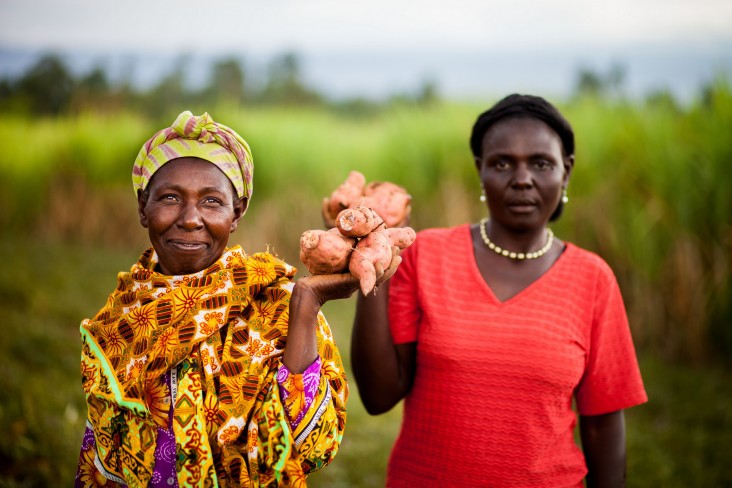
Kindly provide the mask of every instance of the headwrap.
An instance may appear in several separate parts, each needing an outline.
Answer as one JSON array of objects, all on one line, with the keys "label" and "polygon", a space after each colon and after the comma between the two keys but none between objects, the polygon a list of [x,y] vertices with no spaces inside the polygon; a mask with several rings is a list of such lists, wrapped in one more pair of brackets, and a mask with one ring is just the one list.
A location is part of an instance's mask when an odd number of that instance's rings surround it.
[{"label": "headwrap", "polygon": [[470,145],[473,156],[481,156],[483,137],[490,127],[500,121],[508,118],[521,117],[535,118],[543,122],[556,132],[562,143],[565,155],[569,156],[573,155],[575,150],[574,141],[574,134],[571,126],[556,107],[541,97],[529,95],[512,94],[499,101],[491,108],[479,115],[473,127],[470,139]]},{"label": "headwrap", "polygon": [[184,111],[177,118],[172,126],[159,131],[143,145],[134,163],[132,175],[134,191],[145,190],[154,173],[166,163],[174,159],[184,157],[196,157],[210,162],[218,167],[231,181],[239,198],[245,197],[250,200],[253,188],[253,161],[250,148],[246,141],[233,130],[222,124],[214,122],[207,112],[200,116],[195,116],[189,111]]}]

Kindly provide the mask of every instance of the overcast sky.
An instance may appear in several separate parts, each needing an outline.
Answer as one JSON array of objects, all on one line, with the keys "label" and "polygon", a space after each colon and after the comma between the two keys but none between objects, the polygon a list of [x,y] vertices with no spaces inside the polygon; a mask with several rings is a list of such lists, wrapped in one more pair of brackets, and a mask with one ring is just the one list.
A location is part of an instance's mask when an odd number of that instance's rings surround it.
[{"label": "overcast sky", "polygon": [[[472,67],[460,75],[461,66],[474,62],[476,53],[492,54],[496,69],[506,65],[514,54],[532,65],[553,54],[558,72],[598,60],[607,61],[628,55],[627,65],[643,67],[652,58],[666,56],[667,68],[657,68],[659,79],[674,83],[672,64],[679,65],[680,74],[694,70],[700,77],[726,66],[732,58],[732,0],[472,0],[374,0],[355,2],[329,0],[189,1],[128,0],[111,2],[100,0],[0,0],[0,45],[2,49],[78,51],[93,53],[200,54],[204,55],[237,54],[262,57],[293,49],[312,62],[307,68],[313,78],[335,78],[328,63],[351,61],[354,56],[369,62],[384,83],[397,83],[406,73],[388,75],[389,65],[405,68],[410,64],[403,57],[414,57],[413,76],[429,76],[448,86],[450,79],[482,76]],[[341,73],[340,83],[354,83],[365,75]],[[513,80],[520,80],[526,71],[517,70]],[[646,55],[646,61],[629,59],[638,54]]]}]

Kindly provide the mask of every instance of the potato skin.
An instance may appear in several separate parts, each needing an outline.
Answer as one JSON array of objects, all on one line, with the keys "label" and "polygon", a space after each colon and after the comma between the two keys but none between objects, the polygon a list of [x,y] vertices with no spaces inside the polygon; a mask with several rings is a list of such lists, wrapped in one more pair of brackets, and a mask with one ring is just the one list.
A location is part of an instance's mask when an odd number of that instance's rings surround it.
[{"label": "potato skin", "polygon": [[300,240],[300,259],[311,274],[329,274],[343,272],[347,268],[350,255],[356,243],[356,239],[344,236],[335,228],[327,231],[319,230],[309,230],[303,233]]},{"label": "potato skin", "polygon": [[390,182],[371,182],[367,184],[364,175],[357,171],[351,171],[346,179],[330,196],[323,199],[322,206],[322,212],[325,225],[329,228],[336,226],[336,221],[339,213],[346,209],[364,205],[374,210],[378,216],[385,221],[387,227],[403,226],[408,223],[411,210],[411,202],[412,198],[405,188]]},{"label": "potato skin", "polygon": [[365,176],[361,173],[357,171],[351,171],[348,176],[345,182],[333,191],[324,208],[328,215],[324,215],[325,218],[330,217],[330,220],[335,219],[341,211],[352,206],[360,203],[363,197],[363,193],[366,182]]},{"label": "potato skin", "polygon": [[359,238],[366,236],[384,223],[383,219],[372,209],[363,205],[357,205],[357,206],[343,210],[338,215],[336,219],[336,226],[342,235]]},{"label": "potato skin", "polygon": [[389,182],[372,182],[365,186],[364,193],[363,204],[373,209],[386,223],[387,227],[393,227],[404,225],[408,220],[411,210],[411,197],[404,188],[393,183]]},{"label": "potato skin", "polygon": [[372,291],[376,283],[376,264],[380,265],[382,269],[386,269],[391,262],[392,257],[391,244],[388,235],[382,230],[376,230],[359,240],[349,263],[349,271],[360,280],[360,285],[362,292],[366,295]]},{"label": "potato skin", "polygon": [[395,245],[401,250],[412,244],[416,238],[416,232],[410,227],[386,229],[380,228],[359,240],[349,262],[349,272],[359,279],[362,292],[366,295],[372,291],[375,286],[377,277],[376,272],[377,264],[383,269],[388,268],[393,257],[392,249]]}]

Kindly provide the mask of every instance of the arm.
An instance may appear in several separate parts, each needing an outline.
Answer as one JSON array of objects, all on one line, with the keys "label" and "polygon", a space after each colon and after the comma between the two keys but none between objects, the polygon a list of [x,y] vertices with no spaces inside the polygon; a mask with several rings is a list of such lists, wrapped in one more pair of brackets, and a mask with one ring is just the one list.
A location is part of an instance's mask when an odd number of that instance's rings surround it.
[{"label": "arm", "polygon": [[[336,299],[349,298],[359,287],[359,280],[349,273],[306,276],[297,281],[293,290],[290,302],[289,311],[288,339],[283,358],[283,362],[290,372],[297,374],[301,373],[317,359],[317,345],[315,329],[316,318],[323,304],[328,301]],[[392,261],[387,269],[383,269],[380,265],[376,264],[377,285],[385,284],[394,273],[401,262],[398,247],[392,247]],[[389,289],[384,289],[385,295]]]},{"label": "arm", "polygon": [[580,416],[580,431],[583,449],[588,469],[587,488],[624,487],[626,478],[626,455],[624,418],[623,409],[603,415]]},{"label": "arm", "polygon": [[388,301],[389,283],[379,286],[378,292],[365,296],[360,293],[358,298],[352,338],[352,367],[362,401],[367,411],[373,415],[386,412],[407,395],[412,385],[415,373],[416,351],[416,343],[393,345],[388,320]]},{"label": "arm", "polygon": [[301,374],[317,359],[318,355],[315,324],[322,305],[329,300],[345,298],[349,297],[359,286],[358,279],[347,273],[341,274],[317,275],[308,276],[300,279],[295,284],[290,301],[289,311],[288,337],[283,358],[283,362],[290,372],[296,374]]}]

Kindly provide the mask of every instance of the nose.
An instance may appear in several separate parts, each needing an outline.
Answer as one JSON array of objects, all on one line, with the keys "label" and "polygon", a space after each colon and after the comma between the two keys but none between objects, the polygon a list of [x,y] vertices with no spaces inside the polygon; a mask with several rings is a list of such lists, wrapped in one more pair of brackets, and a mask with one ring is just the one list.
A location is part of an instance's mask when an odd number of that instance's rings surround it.
[{"label": "nose", "polygon": [[521,163],[516,165],[512,181],[512,185],[517,188],[530,188],[533,184],[532,176],[527,164]]},{"label": "nose", "polygon": [[182,208],[178,219],[177,225],[186,230],[195,230],[203,227],[203,223],[202,216],[200,211],[195,203],[189,203]]}]

